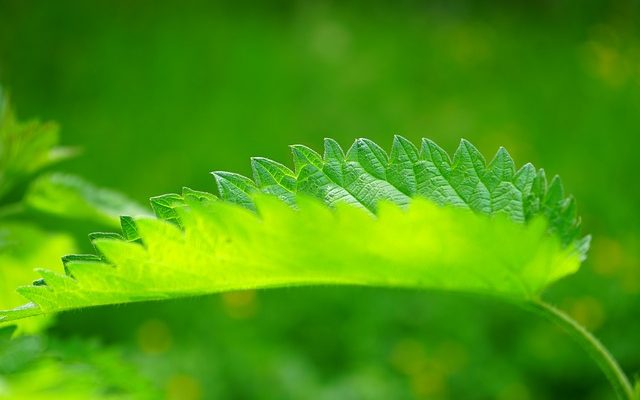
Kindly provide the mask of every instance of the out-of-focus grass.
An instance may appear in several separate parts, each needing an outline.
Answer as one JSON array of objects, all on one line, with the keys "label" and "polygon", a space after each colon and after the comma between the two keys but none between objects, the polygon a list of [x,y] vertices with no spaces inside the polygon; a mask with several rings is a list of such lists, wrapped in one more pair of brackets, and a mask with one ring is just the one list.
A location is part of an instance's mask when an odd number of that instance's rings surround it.
[{"label": "out-of-focus grass", "polygon": [[[554,287],[548,295],[601,337],[629,372],[640,371],[640,323],[634,315],[640,304],[640,193],[637,183],[640,113],[640,14],[635,2],[557,2],[540,5],[508,2],[479,5],[463,2],[340,5],[327,2],[278,2],[219,5],[202,2],[38,2],[0,0],[0,81],[9,88],[20,114],[60,121],[64,143],[83,146],[85,155],[67,164],[67,169],[143,200],[155,194],[178,190],[182,184],[207,191],[214,188],[207,171],[220,169],[249,173],[248,157],[261,154],[291,165],[286,145],[299,142],[318,147],[323,136],[336,137],[343,145],[360,135],[388,144],[395,132],[415,140],[428,135],[452,151],[461,136],[474,141],[488,157],[500,145],[506,146],[520,164],[530,160],[561,176],[577,198],[586,231],[595,235],[591,256],[580,273]],[[184,386],[195,396],[250,398],[260,397],[375,398],[360,390],[368,388],[383,398],[608,398],[606,383],[583,354],[552,328],[510,308],[483,301],[446,295],[348,289],[297,290],[260,293],[248,298],[226,297],[88,311],[61,318],[54,334],[96,336],[129,344],[131,354],[169,394]],[[171,335],[171,345],[154,354],[147,342],[156,328]]]}]

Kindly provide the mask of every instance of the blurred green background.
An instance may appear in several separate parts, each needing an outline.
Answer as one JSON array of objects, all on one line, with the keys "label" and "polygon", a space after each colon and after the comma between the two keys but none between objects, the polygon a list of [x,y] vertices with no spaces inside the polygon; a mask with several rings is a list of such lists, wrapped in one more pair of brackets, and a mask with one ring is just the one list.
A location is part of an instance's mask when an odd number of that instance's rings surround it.
[{"label": "blurred green background", "polygon": [[[462,136],[470,140],[489,158],[499,145],[507,147],[519,165],[529,161],[563,177],[567,189],[577,197],[585,231],[594,235],[590,257],[578,274],[555,285],[546,296],[600,336],[629,374],[640,373],[640,181],[640,4],[636,1],[516,1],[364,2],[294,1],[212,3],[203,1],[0,1],[0,81],[9,91],[20,116],[59,121],[64,145],[80,146],[84,153],[61,168],[140,200],[184,187],[214,191],[210,170],[228,170],[249,174],[249,156],[260,155],[291,165],[287,144],[302,143],[318,148],[326,135],[346,146],[362,135],[389,146],[395,132],[414,140],[427,136],[452,152]],[[128,365],[142,374],[167,399],[612,399],[606,379],[586,355],[557,329],[515,307],[479,297],[439,293],[350,288],[307,288],[238,293],[170,302],[99,308],[61,315],[48,334],[48,341],[88,340],[121,350]],[[89,247],[82,235],[105,228],[96,223],[76,228],[80,247]]]}]

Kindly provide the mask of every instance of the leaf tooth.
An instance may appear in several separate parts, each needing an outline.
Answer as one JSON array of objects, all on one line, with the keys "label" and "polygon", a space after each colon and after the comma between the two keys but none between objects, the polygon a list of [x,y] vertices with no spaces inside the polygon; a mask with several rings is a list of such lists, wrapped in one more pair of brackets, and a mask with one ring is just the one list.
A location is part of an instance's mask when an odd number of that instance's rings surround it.
[{"label": "leaf tooth", "polygon": [[324,159],[325,163],[332,161],[344,162],[346,158],[343,150],[339,144],[334,139],[330,138],[324,138]]},{"label": "leaf tooth", "polygon": [[392,185],[405,194],[412,197],[418,190],[418,175],[417,168],[423,174],[420,176],[424,177],[425,168],[424,165],[417,165],[420,158],[419,151],[414,144],[405,138],[399,135],[395,135],[393,141],[386,173],[386,178]]},{"label": "leaf tooth", "polygon": [[564,189],[560,177],[557,175],[555,175],[548,187],[544,200],[543,204],[547,207],[554,207],[562,201],[564,197]]},{"label": "leaf tooth", "polygon": [[350,161],[356,162],[365,169],[365,171],[380,180],[387,180],[386,171],[389,164],[387,153],[378,145],[374,142],[368,139],[360,138],[355,140],[353,144],[347,153],[347,159]]},{"label": "leaf tooth", "polygon": [[[16,289],[17,292],[31,302],[27,304],[19,309],[10,310],[15,311],[20,314],[20,318],[32,315],[39,315],[44,313],[40,310],[55,309],[57,305],[56,302],[58,296],[51,296],[51,289],[47,286],[30,286],[21,286]],[[23,313],[22,310],[31,310],[32,312]]]},{"label": "leaf tooth", "polygon": [[580,222],[577,215],[577,206],[574,196],[570,196],[560,202],[559,206],[560,208],[557,212],[557,228],[564,245],[567,245],[576,239],[579,234]]},{"label": "leaf tooth", "polygon": [[461,138],[460,144],[454,154],[453,158],[451,175],[449,179],[450,184],[464,201],[475,211],[486,213],[491,213],[491,189],[498,185],[487,184],[484,179],[487,173],[485,160],[476,147],[466,140]]},{"label": "leaf tooth", "polygon": [[171,193],[163,195],[152,197],[150,201],[151,206],[156,216],[161,219],[180,225],[179,217],[175,209],[178,207],[184,206],[184,198],[180,195]]},{"label": "leaf tooth", "polygon": [[270,159],[261,157],[251,157],[251,163],[254,179],[258,187],[262,188],[269,185],[279,185],[290,191],[295,188],[295,176],[294,172],[284,165]]},{"label": "leaf tooth", "polygon": [[574,222],[577,218],[577,205],[574,196],[571,195],[562,201],[561,212],[562,216],[568,220]]},{"label": "leaf tooth", "polygon": [[212,171],[211,173],[215,178],[219,188],[221,196],[224,200],[228,200],[222,196],[228,194],[227,189],[232,188],[236,188],[241,190],[246,193],[250,193],[256,189],[255,183],[251,179],[239,174],[231,172],[223,171]]},{"label": "leaf tooth", "polygon": [[303,145],[298,144],[290,146],[292,152],[296,174],[299,174],[302,169],[307,165],[312,165],[318,169],[322,169],[324,162],[321,156],[316,152],[312,149]]},{"label": "leaf tooth", "polygon": [[506,181],[512,181],[514,177],[515,173],[515,164],[511,156],[508,152],[504,147],[500,147],[497,152],[492,161],[488,164],[487,170],[501,182]]},{"label": "leaf tooth", "polygon": [[297,183],[296,175],[287,167],[270,159],[259,157],[252,157],[251,162],[254,178],[261,192],[276,196],[286,203],[291,206],[295,206],[295,194]]},{"label": "leaf tooth", "polygon": [[95,244],[97,240],[98,241],[104,239],[125,241],[125,238],[121,235],[116,233],[108,232],[95,232],[88,235],[91,243],[97,253],[100,254],[99,250]]},{"label": "leaf tooth", "polygon": [[201,191],[197,191],[192,189],[188,187],[182,187],[182,197],[186,204],[191,205],[194,203],[198,203],[207,204],[214,201],[218,201],[218,197],[211,193]]},{"label": "leaf tooth", "polygon": [[[55,289],[69,288],[71,286],[75,286],[76,282],[71,276],[62,274],[46,269],[39,268],[35,271],[43,278],[40,280],[44,281],[44,285],[50,288]],[[33,285],[38,286],[34,281]]]},{"label": "leaf tooth", "polygon": [[540,168],[538,171],[533,185],[532,191],[541,201],[545,197],[547,190],[547,183],[546,174],[544,169]]},{"label": "leaf tooth", "polygon": [[590,234],[586,236],[581,238],[575,242],[575,247],[577,251],[580,256],[580,261],[582,261],[586,260],[588,251],[590,247],[592,238]]},{"label": "leaf tooth", "polygon": [[532,186],[536,175],[535,167],[531,163],[527,163],[520,168],[515,174],[513,178],[514,185],[522,192],[523,198],[527,196],[531,193]]},{"label": "leaf tooth", "polygon": [[94,262],[78,261],[69,264],[69,270],[75,281],[80,286],[88,286],[92,288],[92,290],[98,290],[107,286],[105,283],[110,278],[117,273],[116,269],[111,265],[101,262]]},{"label": "leaf tooth", "polygon": [[395,164],[409,162],[414,165],[420,158],[420,152],[414,144],[410,141],[402,136],[398,135],[394,135],[390,156],[389,164]]},{"label": "leaf tooth", "polygon": [[255,183],[250,179],[242,175],[224,171],[214,171],[210,173],[215,177],[219,193],[221,199],[233,203],[238,204],[255,212],[255,206],[250,196],[253,193],[258,190]]},{"label": "leaf tooth", "polygon": [[103,261],[102,257],[97,255],[89,254],[73,254],[69,255],[62,256],[62,261],[64,268],[66,274],[73,277],[73,275],[71,272],[72,268],[71,268],[73,264],[78,263],[102,263]]},{"label": "leaf tooth", "polygon": [[[112,240],[101,240],[94,243],[98,250],[103,255],[105,262],[93,262],[92,265],[116,266],[121,276],[137,272],[138,274],[144,267],[144,263],[136,262],[132,262],[132,260],[143,260],[147,256],[149,249],[156,251],[158,246],[151,239],[148,248],[137,243]],[[155,234],[160,235],[166,232],[169,233],[176,231],[180,232],[178,228],[171,224],[162,221],[154,220],[166,227],[165,232],[158,232]],[[176,235],[171,235],[174,237],[166,236],[175,242]],[[102,269],[102,271],[108,271],[108,269]],[[236,208],[240,208],[236,206],[232,206]],[[75,264],[73,262],[70,267]]]},{"label": "leaf tooth", "polygon": [[444,150],[431,140],[423,138],[421,148],[421,159],[423,163],[416,164],[421,167],[420,175],[415,177],[421,182],[417,184],[418,192],[423,195],[441,205],[451,204],[465,208],[469,208],[469,204],[465,199],[465,194],[461,193],[460,186],[456,179],[449,155]]},{"label": "leaf tooth", "polygon": [[335,140],[328,138],[324,139],[324,165],[321,169],[322,174],[323,174],[340,187],[346,190],[344,181],[345,175],[346,157],[341,147]]},{"label": "leaf tooth", "polygon": [[455,168],[462,164],[468,167],[472,167],[472,169],[477,175],[479,177],[483,176],[486,166],[486,161],[484,157],[474,145],[467,140],[463,138],[460,143],[454,154],[452,163]]},{"label": "leaf tooth", "polygon": [[125,240],[130,241],[138,241],[141,239],[136,226],[135,221],[132,217],[128,216],[121,216],[120,219],[121,227]]},{"label": "leaf tooth", "polygon": [[99,239],[107,239],[124,240],[123,236],[117,233],[111,232],[93,232],[88,235],[90,241],[92,242]]},{"label": "leaf tooth", "polygon": [[424,160],[429,161],[436,165],[445,178],[447,178],[451,171],[451,160],[447,152],[430,139],[424,138],[422,140],[420,157]]}]

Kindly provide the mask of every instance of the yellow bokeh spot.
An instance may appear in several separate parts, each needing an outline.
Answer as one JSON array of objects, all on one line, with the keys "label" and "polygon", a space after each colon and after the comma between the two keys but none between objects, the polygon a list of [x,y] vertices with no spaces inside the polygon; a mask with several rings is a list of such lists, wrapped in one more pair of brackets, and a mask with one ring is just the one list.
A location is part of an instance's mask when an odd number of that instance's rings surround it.
[{"label": "yellow bokeh spot", "polygon": [[393,366],[400,371],[408,375],[415,374],[425,367],[425,360],[426,358],[424,346],[419,341],[412,339],[404,339],[398,342],[397,342],[392,351],[390,359]]},{"label": "yellow bokeh spot", "polygon": [[448,374],[454,373],[462,369],[467,364],[468,356],[466,349],[461,344],[451,341],[446,341],[439,344],[435,351],[435,359],[438,360],[443,369],[445,369]]},{"label": "yellow bokeh spot", "polygon": [[428,368],[413,376],[412,377],[412,388],[416,396],[423,398],[432,398],[432,396],[440,395],[439,398],[445,390],[445,376],[441,370],[437,368]]},{"label": "yellow bokeh spot", "polygon": [[638,82],[640,79],[640,59],[638,56],[640,53],[640,49],[635,41],[627,37],[625,33],[611,26],[605,25],[598,25],[593,28],[590,39],[585,43],[584,50],[586,67],[591,71],[593,75],[612,88],[620,88],[629,83]]},{"label": "yellow bokeh spot", "polygon": [[522,383],[516,382],[510,384],[505,387],[498,393],[497,398],[499,400],[528,400],[532,398],[529,390]]},{"label": "yellow bokeh spot", "polygon": [[203,398],[201,385],[200,382],[190,375],[182,374],[178,374],[170,377],[166,385],[166,398],[169,400],[198,400]]},{"label": "yellow bokeh spot", "polygon": [[592,297],[584,297],[582,298],[574,299],[569,301],[567,307],[569,314],[579,323],[589,330],[593,331],[600,327],[604,321],[605,317],[605,312],[601,303],[596,299]]},{"label": "yellow bokeh spot", "polygon": [[623,275],[621,284],[623,289],[626,293],[633,295],[640,293],[640,271],[637,269],[630,269]]},{"label": "yellow bokeh spot", "polygon": [[618,50],[605,44],[597,42],[590,42],[587,49],[591,59],[590,65],[592,69],[599,78],[610,86],[615,87],[619,87],[626,83],[628,76],[628,72],[622,56]]},{"label": "yellow bokeh spot", "polygon": [[459,65],[472,67],[477,65],[486,60],[491,58],[493,52],[490,41],[488,37],[491,32],[489,26],[471,26],[464,24],[460,24],[451,29],[450,33],[450,37],[455,46],[451,46],[447,49],[451,52],[452,57]]},{"label": "yellow bokeh spot", "polygon": [[466,352],[457,344],[450,342],[445,342],[439,345],[433,354],[428,356],[424,346],[418,341],[410,338],[399,341],[392,350],[390,357],[390,362],[395,368],[408,376],[413,393],[418,398],[433,398],[433,396],[441,397],[446,392],[446,381],[448,375],[461,367],[466,361]]},{"label": "yellow bokeh spot", "polygon": [[139,348],[145,353],[150,354],[158,354],[163,353],[169,350],[172,344],[172,336],[168,326],[163,321],[156,319],[151,319],[144,322],[139,328],[137,338]]},{"label": "yellow bokeh spot", "polygon": [[231,318],[242,319],[249,318],[255,315],[257,311],[258,305],[256,291],[254,290],[246,290],[244,291],[240,291],[223,293],[221,297],[226,312]]},{"label": "yellow bokeh spot", "polygon": [[603,237],[593,241],[591,253],[593,269],[597,274],[608,276],[615,274],[621,267],[624,261],[624,252],[623,247],[619,242],[609,238]]}]

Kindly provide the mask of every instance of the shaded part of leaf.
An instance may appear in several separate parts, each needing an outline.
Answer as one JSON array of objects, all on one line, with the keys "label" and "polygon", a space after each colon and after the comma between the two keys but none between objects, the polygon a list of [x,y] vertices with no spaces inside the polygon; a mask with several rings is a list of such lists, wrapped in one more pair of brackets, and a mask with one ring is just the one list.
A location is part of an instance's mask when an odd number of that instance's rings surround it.
[{"label": "shaded part of leaf", "polygon": [[123,236],[127,241],[139,241],[140,239],[135,222],[133,218],[129,216],[121,216],[120,219]]},{"label": "shaded part of leaf", "polygon": [[423,169],[417,166],[419,159],[419,150],[408,140],[398,135],[395,135],[393,141],[388,167],[386,171],[386,176],[389,182],[401,192],[410,197],[415,195],[418,189],[416,168]]},{"label": "shaded part of leaf", "polygon": [[546,175],[544,169],[539,169],[532,183],[531,192],[529,196],[527,196],[525,206],[526,220],[530,220],[534,216],[540,213],[542,209],[543,201],[546,194],[547,188],[547,184]]},{"label": "shaded part of leaf", "polygon": [[423,139],[421,149],[420,156],[424,163],[418,163],[419,170],[416,172],[417,182],[417,193],[431,200],[440,205],[452,205],[463,208],[469,208],[469,205],[465,202],[456,189],[452,185],[450,181],[452,173],[452,168],[450,159],[448,155],[445,151],[432,141],[428,139]]},{"label": "shaded part of leaf", "polygon": [[125,239],[121,234],[109,232],[95,232],[88,235],[91,243],[94,248],[95,251],[99,254],[99,250],[95,245],[96,241],[103,240],[101,239],[121,240],[125,240]]},{"label": "shaded part of leaf", "polygon": [[489,164],[486,169],[486,173],[483,180],[489,192],[493,192],[501,182],[511,182],[514,180],[515,170],[515,164],[510,155],[504,147],[500,147],[494,158]]},{"label": "shaded part of leaf", "polygon": [[296,177],[294,172],[284,165],[270,159],[261,157],[252,157],[251,162],[254,179],[258,187],[262,189],[272,185],[277,185],[290,192],[295,191],[295,183]]},{"label": "shaded part of leaf", "polygon": [[110,232],[93,232],[95,233],[90,233],[88,236],[90,241],[92,242],[99,239],[107,239],[124,240],[124,238],[121,234]]},{"label": "shaded part of leaf", "polygon": [[535,178],[536,178],[536,172],[535,168],[531,163],[527,163],[514,175],[513,182],[517,189],[521,192],[523,201],[523,208],[525,215],[526,220],[530,215],[529,211],[530,205],[532,201],[532,190]]},{"label": "shaded part of leaf", "polygon": [[[342,187],[362,205],[371,212],[375,214],[377,205],[382,200],[387,200],[399,205],[404,206],[408,204],[409,198],[385,180],[379,179],[370,173],[357,161],[348,161],[339,145],[331,139],[325,139],[325,164],[323,171],[333,182]],[[363,152],[370,152],[371,150],[365,146]],[[376,158],[372,155],[362,157],[371,157]],[[353,147],[358,145],[354,143]]]},{"label": "shaded part of leaf", "polygon": [[532,191],[532,187],[536,176],[536,172],[535,168],[531,163],[527,163],[518,170],[514,176],[513,181],[514,185],[524,194],[522,195],[528,195]]},{"label": "shaded part of leaf", "polygon": [[552,180],[547,189],[544,197],[541,203],[541,211],[546,216],[549,221],[551,231],[556,234],[561,235],[564,229],[565,221],[563,221],[562,206],[564,191],[560,178],[556,175]]},{"label": "shaded part of leaf", "polygon": [[470,143],[463,139],[454,154],[450,182],[460,196],[470,207],[474,211],[486,214],[492,213],[490,192],[483,180],[486,173],[485,160],[479,151]]},{"label": "shaded part of leaf", "polygon": [[560,177],[557,175],[555,175],[548,187],[544,199],[543,204],[546,209],[552,208],[563,200],[564,196],[564,191],[562,183]]},{"label": "shaded part of leaf", "polygon": [[216,181],[220,197],[223,200],[240,205],[255,212],[255,205],[250,196],[253,193],[258,189],[255,184],[251,179],[239,174],[222,171],[214,171],[212,174]]},{"label": "shaded part of leaf", "polygon": [[[256,157],[251,160],[255,182],[240,175],[222,172],[216,173],[223,199],[254,209],[249,197],[255,190],[278,197],[295,209],[295,193],[304,193],[320,199],[332,207],[339,203],[354,204],[376,214],[378,201],[389,201],[404,207],[409,203],[412,196],[425,197],[440,205],[451,205],[462,208],[469,208],[476,212],[489,215],[504,213],[516,222],[527,222],[540,213],[552,215],[542,210],[550,207],[557,215],[563,208],[561,202],[548,206],[547,184],[543,169],[537,172],[531,164],[527,164],[517,171],[510,155],[504,148],[500,148],[488,167],[482,154],[468,141],[462,139],[456,151],[452,162],[447,153],[431,140],[423,139],[420,151],[409,140],[395,135],[390,156],[378,145],[367,139],[357,139],[346,154],[334,139],[324,139],[324,159],[310,148],[300,145],[291,146],[296,168],[295,173],[283,165],[268,159]],[[578,220],[564,217],[552,219],[550,231],[564,233],[569,243],[577,237]],[[571,226],[563,227],[564,221],[573,221]]]},{"label": "shaded part of leaf", "polygon": [[182,196],[183,200],[187,203],[192,203],[196,202],[201,203],[207,203],[219,200],[218,199],[217,196],[207,192],[199,191],[194,190],[188,187],[183,187],[182,192]]},{"label": "shaded part of leaf", "polygon": [[523,223],[525,222],[525,215],[523,207],[522,194],[511,182],[501,182],[495,190],[491,194],[491,206],[494,214],[501,213],[506,213],[513,221]]},{"label": "shaded part of leaf", "polygon": [[326,175],[322,170],[311,164],[307,164],[300,172],[298,176],[296,191],[298,193],[307,194],[315,198],[321,199],[324,203],[332,207],[339,203],[344,203],[354,205],[360,207],[364,207],[356,198],[343,187],[337,184]]},{"label": "shaded part of leaf", "polygon": [[363,167],[366,172],[378,179],[382,180],[386,180],[387,178],[386,170],[389,163],[388,157],[386,153],[382,148],[372,141],[364,138],[360,138],[355,141],[347,153],[347,160],[356,162]]},{"label": "shaded part of leaf", "polygon": [[290,169],[283,165],[272,160],[260,157],[252,157],[251,162],[254,179],[261,192],[273,195],[279,198],[292,207],[295,203],[295,196],[296,178],[294,173]]},{"label": "shaded part of leaf", "polygon": [[184,199],[180,195],[171,193],[150,198],[150,202],[151,206],[156,216],[161,219],[174,223],[179,226],[180,226],[179,216],[174,208],[184,206]]},{"label": "shaded part of leaf", "polygon": [[322,157],[318,153],[306,146],[302,145],[291,145],[290,147],[292,152],[296,173],[299,175],[302,169],[307,165],[311,165],[318,169],[322,169],[324,163]]},{"label": "shaded part of leaf", "polygon": [[577,215],[577,206],[574,197],[571,196],[561,201],[561,208],[558,215],[557,226],[558,233],[564,245],[568,245],[579,235],[580,225],[580,221]]},{"label": "shaded part of leaf", "polygon": [[345,155],[339,144],[333,139],[326,138],[324,141],[324,162],[322,172],[333,182],[349,191],[345,186],[344,178],[346,162]]}]

